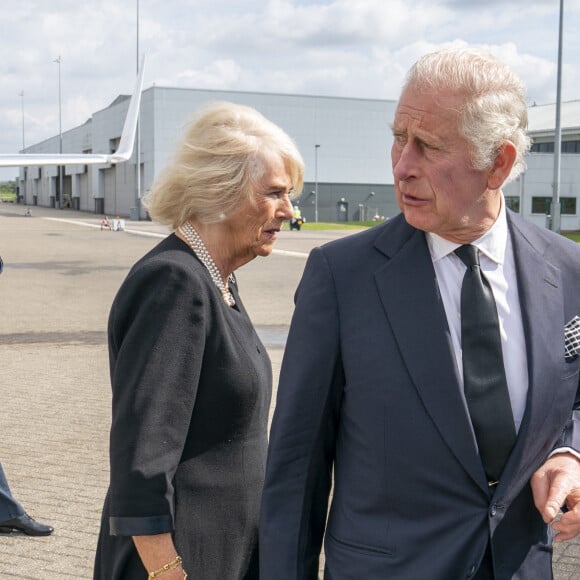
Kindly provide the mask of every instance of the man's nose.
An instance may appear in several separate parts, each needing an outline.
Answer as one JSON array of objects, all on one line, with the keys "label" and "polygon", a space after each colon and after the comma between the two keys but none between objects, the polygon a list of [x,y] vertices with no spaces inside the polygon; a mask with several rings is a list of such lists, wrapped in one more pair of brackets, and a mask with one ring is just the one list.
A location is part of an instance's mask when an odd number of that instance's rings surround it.
[{"label": "man's nose", "polygon": [[396,181],[404,181],[416,176],[417,168],[417,154],[416,149],[411,142],[407,142],[402,148],[392,149],[392,157],[393,175]]}]

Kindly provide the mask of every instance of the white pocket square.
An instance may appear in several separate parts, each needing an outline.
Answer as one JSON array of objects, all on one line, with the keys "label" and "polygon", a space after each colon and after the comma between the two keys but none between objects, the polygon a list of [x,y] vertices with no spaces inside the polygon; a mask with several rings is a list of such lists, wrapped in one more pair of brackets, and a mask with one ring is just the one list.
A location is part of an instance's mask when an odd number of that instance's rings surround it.
[{"label": "white pocket square", "polygon": [[580,345],[580,316],[575,316],[564,326],[565,342],[565,360],[571,360],[575,358],[579,355]]}]

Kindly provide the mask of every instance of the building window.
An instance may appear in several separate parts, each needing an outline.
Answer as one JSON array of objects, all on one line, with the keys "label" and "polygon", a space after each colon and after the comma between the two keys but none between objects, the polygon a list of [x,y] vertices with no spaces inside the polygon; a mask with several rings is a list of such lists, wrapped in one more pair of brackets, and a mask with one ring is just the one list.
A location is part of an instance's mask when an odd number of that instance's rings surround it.
[{"label": "building window", "polygon": [[[540,142],[538,143],[534,142],[531,147],[531,152],[538,153],[554,153],[554,142]],[[573,140],[569,141],[561,141],[561,152],[570,154],[571,153],[580,153],[580,140]]]},{"label": "building window", "polygon": [[576,215],[576,207],[577,199],[573,197],[560,197],[560,203],[561,211],[562,215]]},{"label": "building window", "polygon": [[565,141],[563,142],[562,143],[562,150],[561,148],[562,153],[576,153],[580,152],[580,142],[578,141]]},{"label": "building window", "polygon": [[518,196],[507,196],[505,197],[506,207],[515,212],[518,213],[520,212],[520,197]]},{"label": "building window", "polygon": [[[542,214],[547,215],[551,213],[551,207],[552,197],[532,197],[532,214]],[[576,209],[577,199],[574,197],[560,197],[560,209],[561,215],[576,215]],[[506,203],[507,205],[507,198]]]},{"label": "building window", "polygon": [[109,152],[112,154],[116,152],[118,150],[120,142],[120,137],[112,139],[109,140]]},{"label": "building window", "polygon": [[531,148],[531,152],[538,153],[553,153],[554,151],[554,142],[545,142],[541,143],[533,143]]}]

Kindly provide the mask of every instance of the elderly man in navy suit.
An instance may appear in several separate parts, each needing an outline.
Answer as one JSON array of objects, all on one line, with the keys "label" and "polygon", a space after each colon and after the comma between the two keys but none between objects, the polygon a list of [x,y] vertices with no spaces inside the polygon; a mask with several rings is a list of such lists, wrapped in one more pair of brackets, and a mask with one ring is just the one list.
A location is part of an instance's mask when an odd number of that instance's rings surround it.
[{"label": "elderly man in navy suit", "polygon": [[265,580],[316,579],[323,536],[326,580],[516,580],[552,579],[552,541],[573,538],[580,530],[580,398],[577,318],[580,313],[580,248],[569,240],[527,222],[507,209],[501,187],[520,173],[529,144],[525,94],[521,81],[494,57],[474,49],[450,49],[424,56],[410,70],[396,110],[391,156],[400,215],[389,222],[312,251],[296,296],[296,308],[283,363],[271,438],[261,516],[261,577]]}]

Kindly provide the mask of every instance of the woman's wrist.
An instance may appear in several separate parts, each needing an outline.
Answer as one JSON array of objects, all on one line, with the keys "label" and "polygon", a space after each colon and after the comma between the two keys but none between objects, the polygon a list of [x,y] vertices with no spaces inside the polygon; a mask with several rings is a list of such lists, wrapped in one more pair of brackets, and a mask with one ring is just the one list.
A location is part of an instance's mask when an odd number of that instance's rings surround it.
[{"label": "woman's wrist", "polygon": [[[149,572],[148,576],[148,580],[153,580],[162,576],[170,572],[179,568],[181,573],[183,574],[182,578],[185,579],[187,578],[187,574],[183,568],[182,563],[182,559],[178,554],[174,559],[155,570]],[[175,576],[175,574],[171,574],[171,576]]]}]

